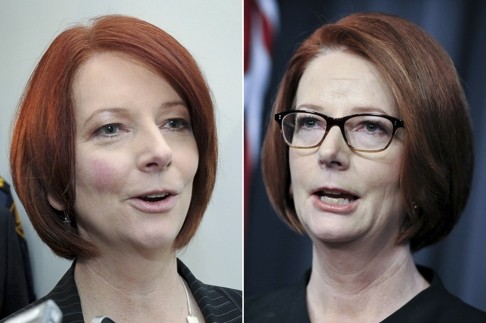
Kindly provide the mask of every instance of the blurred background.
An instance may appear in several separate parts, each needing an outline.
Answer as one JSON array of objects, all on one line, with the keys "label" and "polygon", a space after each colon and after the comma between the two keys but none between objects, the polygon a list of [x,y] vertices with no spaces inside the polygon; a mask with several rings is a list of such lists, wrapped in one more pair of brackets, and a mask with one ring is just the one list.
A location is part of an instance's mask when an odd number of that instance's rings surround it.
[{"label": "blurred background", "polygon": [[[243,86],[242,71],[242,1],[230,1],[208,0],[203,1],[151,0],[138,1],[122,0],[72,0],[68,1],[60,0],[39,1],[33,0],[0,0],[0,7],[0,122],[0,174],[8,183],[12,183],[8,163],[11,122],[20,98],[29,77],[40,58],[56,35],[75,23],[86,23],[91,17],[114,13],[134,16],[147,21],[163,29],[173,36],[189,50],[200,66],[212,90],[215,104],[220,148],[220,158],[215,191],[199,231],[189,246],[180,252],[180,256],[197,278],[206,283],[242,289],[242,177],[243,154],[241,146],[243,130],[242,117]],[[71,264],[55,256],[41,241],[33,229],[23,209],[14,194],[28,245],[35,292],[39,298],[49,292]],[[4,295],[0,295],[0,313],[2,301]]]},{"label": "blurred background", "polygon": [[246,297],[262,293],[297,282],[311,265],[311,245],[308,239],[293,232],[280,220],[268,202],[261,175],[259,155],[260,147],[269,119],[269,115],[278,85],[290,58],[303,40],[312,32],[326,22],[333,22],[353,12],[376,11],[398,15],[419,25],[440,42],[452,58],[460,75],[469,104],[473,123],[476,155],[473,185],[468,204],[459,223],[447,239],[416,254],[416,262],[433,268],[439,275],[448,290],[473,306],[486,311],[486,214],[486,188],[481,184],[486,182],[486,64],[486,2],[481,0],[358,0],[297,0],[244,0],[244,34],[245,107],[245,279],[244,288]]}]

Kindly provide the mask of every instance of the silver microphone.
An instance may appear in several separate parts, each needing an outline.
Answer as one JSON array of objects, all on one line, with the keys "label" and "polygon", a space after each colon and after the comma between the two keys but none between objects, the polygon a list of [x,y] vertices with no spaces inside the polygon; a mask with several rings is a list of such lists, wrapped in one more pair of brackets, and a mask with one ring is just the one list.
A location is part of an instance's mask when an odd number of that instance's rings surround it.
[{"label": "silver microphone", "polygon": [[108,317],[104,316],[97,316],[91,320],[91,323],[116,323],[113,320]]},{"label": "silver microphone", "polygon": [[50,300],[41,303],[6,320],[4,323],[61,323],[63,315],[61,311],[54,301]]}]

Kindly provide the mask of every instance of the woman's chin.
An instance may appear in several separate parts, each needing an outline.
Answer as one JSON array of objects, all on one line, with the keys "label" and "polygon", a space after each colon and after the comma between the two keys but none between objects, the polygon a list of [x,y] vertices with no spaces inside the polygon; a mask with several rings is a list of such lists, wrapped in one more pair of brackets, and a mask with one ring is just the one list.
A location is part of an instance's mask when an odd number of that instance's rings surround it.
[{"label": "woman's chin", "polygon": [[167,235],[169,234],[161,235],[145,235],[142,237],[137,238],[139,239],[134,240],[134,244],[138,245],[142,248],[149,250],[160,250],[171,249],[174,244],[176,238],[176,234]]},{"label": "woman's chin", "polygon": [[362,230],[356,230],[356,228],[351,228],[350,226],[336,225],[332,225],[328,223],[328,224],[316,226],[315,225],[311,228],[308,227],[306,230],[312,241],[315,243],[323,244],[332,246],[333,245],[338,245],[342,246],[353,242],[357,240],[364,235],[363,234]]}]

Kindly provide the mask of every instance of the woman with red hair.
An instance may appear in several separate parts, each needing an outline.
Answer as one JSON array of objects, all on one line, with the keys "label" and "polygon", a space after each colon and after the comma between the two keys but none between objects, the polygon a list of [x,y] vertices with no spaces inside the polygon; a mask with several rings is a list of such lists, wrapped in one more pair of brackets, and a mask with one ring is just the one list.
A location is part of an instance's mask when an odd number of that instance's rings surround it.
[{"label": "woman with red hair", "polygon": [[11,169],[15,189],[35,229],[43,241],[59,256],[74,260],[72,266],[54,289],[34,305],[48,299],[54,300],[62,310],[65,322],[86,322],[99,315],[108,316],[117,322],[169,322],[186,321],[241,321],[241,291],[207,285],[197,280],[176,256],[176,251],[187,245],[199,226],[214,187],[217,162],[217,140],[213,106],[210,91],[199,68],[190,53],[170,35],[153,25],[135,18],[114,15],[95,18],[89,26],[80,25],[67,29],[54,40],[38,64],[26,88],[16,118],[11,147]]},{"label": "woman with red hair", "polygon": [[266,188],[274,207],[288,225],[298,232],[307,234],[312,242],[313,266],[298,284],[245,302],[245,321],[252,322],[486,322],[486,313],[468,305],[449,293],[431,269],[415,265],[412,252],[437,242],[448,235],[457,222],[466,203],[470,188],[473,168],[472,132],[466,99],[452,61],[440,45],[417,26],[399,17],[377,13],[357,13],[321,27],[303,42],[292,58],[282,80],[273,109],[274,119],[268,128],[263,147],[263,169]]}]

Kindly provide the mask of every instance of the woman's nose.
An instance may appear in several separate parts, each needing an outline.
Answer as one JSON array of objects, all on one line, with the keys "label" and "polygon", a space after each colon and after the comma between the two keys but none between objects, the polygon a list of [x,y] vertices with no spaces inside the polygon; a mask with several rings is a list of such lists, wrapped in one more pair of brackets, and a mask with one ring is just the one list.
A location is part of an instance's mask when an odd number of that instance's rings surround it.
[{"label": "woman's nose", "polygon": [[140,133],[135,143],[136,147],[139,151],[137,163],[140,170],[147,172],[158,172],[169,166],[172,161],[172,149],[167,141],[163,136],[159,128],[156,125],[146,128]]},{"label": "woman's nose", "polygon": [[350,149],[347,144],[339,127],[336,126],[331,128],[324,139],[321,144],[318,148],[318,155],[320,164],[329,168],[346,169],[349,165],[349,157]]}]

